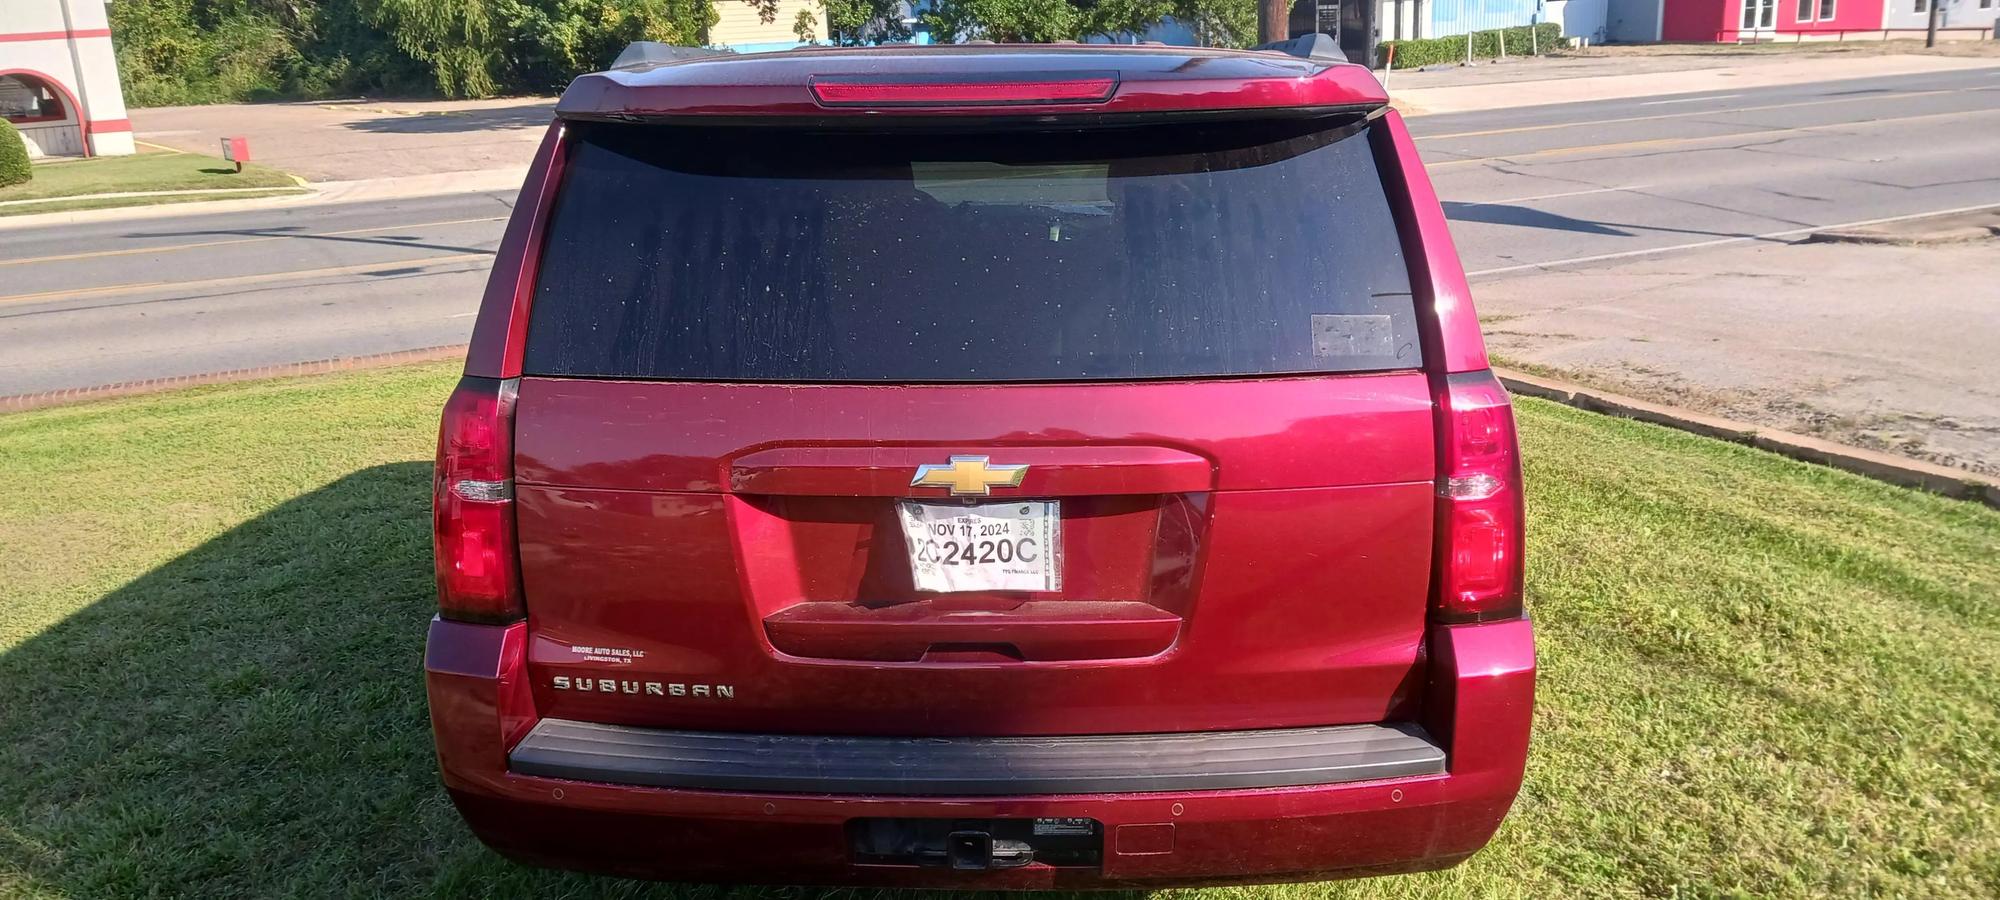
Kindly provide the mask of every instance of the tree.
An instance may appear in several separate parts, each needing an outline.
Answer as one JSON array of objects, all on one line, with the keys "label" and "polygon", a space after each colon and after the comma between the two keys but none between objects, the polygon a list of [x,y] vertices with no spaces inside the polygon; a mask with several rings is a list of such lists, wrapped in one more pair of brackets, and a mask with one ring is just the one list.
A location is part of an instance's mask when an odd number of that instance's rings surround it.
[{"label": "tree", "polygon": [[498,3],[487,0],[370,0],[368,13],[375,24],[389,31],[400,50],[431,67],[439,92],[452,97],[486,97],[497,93],[497,74],[502,62],[496,23]]},{"label": "tree", "polygon": [[939,43],[961,38],[974,38],[1005,42],[1041,42],[1077,39],[1083,19],[1079,8],[1065,0],[938,0],[923,16]]},{"label": "tree", "polygon": [[708,0],[504,0],[501,9],[508,84],[530,91],[558,91],[577,75],[605,67],[630,41],[647,40],[680,45],[699,45],[717,16]]},{"label": "tree", "polygon": [[1181,22],[1210,46],[1248,46],[1256,35],[1256,0],[940,0],[924,18],[940,41],[974,36],[1002,42],[1080,40],[1099,35],[1139,34],[1169,19]]},{"label": "tree", "polygon": [[820,4],[826,15],[830,38],[836,45],[849,45],[907,40],[911,35],[911,30],[903,18],[903,4],[897,0],[820,0]]},{"label": "tree", "polygon": [[391,34],[400,50],[430,66],[438,92],[451,97],[486,97],[504,90],[556,90],[578,74],[603,67],[631,40],[651,40],[684,45],[700,44],[717,17],[709,0],[363,0],[374,23]]}]

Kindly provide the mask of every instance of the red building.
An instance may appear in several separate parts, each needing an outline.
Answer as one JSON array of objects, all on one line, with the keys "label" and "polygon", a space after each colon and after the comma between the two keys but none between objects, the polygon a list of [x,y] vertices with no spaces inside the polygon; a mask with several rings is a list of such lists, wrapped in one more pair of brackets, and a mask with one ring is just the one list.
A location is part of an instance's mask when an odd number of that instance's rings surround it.
[{"label": "red building", "polygon": [[1752,41],[1799,33],[1807,40],[1822,34],[1830,40],[1845,32],[1878,31],[1884,26],[1884,0],[1662,0],[1659,40],[1682,42],[1727,42]]}]

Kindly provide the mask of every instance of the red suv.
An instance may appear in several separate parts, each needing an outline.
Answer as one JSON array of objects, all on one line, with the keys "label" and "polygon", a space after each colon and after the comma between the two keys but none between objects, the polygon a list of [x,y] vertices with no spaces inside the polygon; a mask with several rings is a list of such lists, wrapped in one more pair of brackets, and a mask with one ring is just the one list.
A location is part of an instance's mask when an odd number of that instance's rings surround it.
[{"label": "red suv", "polygon": [[563,95],[500,247],[460,383],[445,408],[434,490],[439,613],[428,634],[427,683],[443,781],[471,828],[499,852],[536,863],[684,880],[1018,888],[1278,881],[1441,868],[1488,841],[1519,788],[1529,738],[1535,659],[1522,603],[1522,502],[1513,414],[1488,365],[1459,260],[1411,137],[1368,70],[1312,55],[1161,47],[954,46],[827,50],[639,62],[579,78]]}]

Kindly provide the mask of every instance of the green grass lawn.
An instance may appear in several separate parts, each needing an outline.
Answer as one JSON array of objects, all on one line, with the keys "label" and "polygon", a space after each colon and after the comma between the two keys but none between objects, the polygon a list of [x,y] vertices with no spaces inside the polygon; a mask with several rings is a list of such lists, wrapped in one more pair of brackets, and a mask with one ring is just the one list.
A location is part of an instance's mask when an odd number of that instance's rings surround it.
[{"label": "green grass lawn", "polygon": [[[419,670],[431,594],[426,509],[435,416],[456,367],[433,365],[309,379],[250,383],[0,417],[0,896],[53,898],[358,896],[794,898],[817,893],[650,885],[521,868],[485,852],[461,826],[436,783]],[[1520,405],[1531,494],[1530,604],[1540,630],[1543,679],[1528,784],[1493,845],[1458,869],[1424,876],[1200,893],[1212,898],[1702,896],[1996,897],[2000,881],[2000,514],[1680,433],[1523,399]]]},{"label": "green grass lawn", "polygon": [[[286,173],[252,164],[237,174],[232,164],[215,157],[186,153],[150,152],[128,156],[45,163],[33,166],[34,179],[21,184],[0,188],[0,201],[27,200],[77,196],[97,193],[258,188],[297,190],[298,184]],[[51,202],[0,207],[0,215],[53,211],[72,205]],[[154,198],[128,198],[123,205],[159,202]]]}]

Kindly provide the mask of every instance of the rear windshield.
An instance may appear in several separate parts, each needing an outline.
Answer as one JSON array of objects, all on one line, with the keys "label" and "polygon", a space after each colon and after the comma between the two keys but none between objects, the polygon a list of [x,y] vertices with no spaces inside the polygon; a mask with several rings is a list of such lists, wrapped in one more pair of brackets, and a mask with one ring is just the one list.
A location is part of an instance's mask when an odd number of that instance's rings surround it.
[{"label": "rear windshield", "polygon": [[1409,278],[1364,122],[1349,118],[1038,132],[888,133],[784,131],[742,127],[580,124],[546,240],[526,347],[525,372],[535,375],[761,382],[1055,381],[1307,373],[1410,368],[1420,364]]}]

